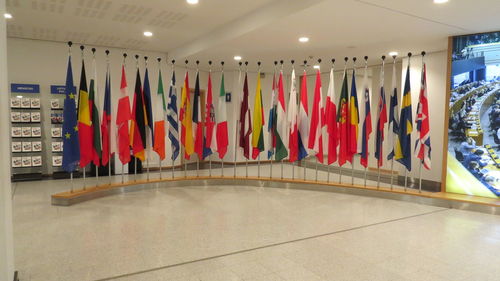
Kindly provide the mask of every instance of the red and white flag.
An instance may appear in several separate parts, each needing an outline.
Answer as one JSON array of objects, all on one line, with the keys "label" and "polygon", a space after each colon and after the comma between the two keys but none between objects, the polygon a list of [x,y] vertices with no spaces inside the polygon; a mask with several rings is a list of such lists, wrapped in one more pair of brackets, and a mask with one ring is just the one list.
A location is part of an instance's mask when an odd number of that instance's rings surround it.
[{"label": "red and white flag", "polygon": [[289,150],[289,161],[294,162],[298,160],[298,152],[299,148],[298,143],[298,135],[297,112],[298,111],[297,104],[297,97],[296,80],[295,71],[293,68],[291,76],[291,85],[288,110],[288,122],[290,127],[289,130],[289,142],[288,146]]},{"label": "red and white flag", "polygon": [[329,77],[330,78],[326,102],[325,117],[325,121],[327,129],[328,137],[328,165],[330,165],[337,161],[338,132],[337,127],[337,111],[336,106],[334,102],[334,70],[332,66]]},{"label": "red and white flag", "polygon": [[421,82],[421,86],[418,105],[417,110],[417,116],[416,120],[417,126],[417,131],[418,137],[416,142],[415,151],[416,156],[420,159],[425,169],[430,170],[431,168],[431,150],[430,129],[429,114],[427,94],[426,71],[426,65],[424,62],[422,67]]},{"label": "red and white flag", "polygon": [[125,69],[124,65],[122,65],[122,71],[120,89],[120,97],[118,103],[117,113],[116,120],[116,130],[117,134],[116,139],[118,154],[120,160],[123,165],[129,163],[131,159],[130,148],[129,126],[129,122],[131,119],[132,114],[131,113],[130,102],[129,97],[127,93],[127,83]]},{"label": "red and white flag", "polygon": [[315,152],[318,162],[323,163],[323,149],[322,132],[324,125],[324,110],[322,100],[322,92],[321,77],[320,71],[318,68],[316,75],[315,94],[314,92],[313,107],[311,117],[311,124],[309,136],[308,148]]},{"label": "red and white flag", "polygon": [[225,84],[224,79],[224,73],[222,72],[221,82],[218,103],[218,109],[216,117],[217,123],[217,149],[220,159],[223,159],[227,151],[229,143],[228,128],[227,119],[226,102],[225,98],[226,98]]}]

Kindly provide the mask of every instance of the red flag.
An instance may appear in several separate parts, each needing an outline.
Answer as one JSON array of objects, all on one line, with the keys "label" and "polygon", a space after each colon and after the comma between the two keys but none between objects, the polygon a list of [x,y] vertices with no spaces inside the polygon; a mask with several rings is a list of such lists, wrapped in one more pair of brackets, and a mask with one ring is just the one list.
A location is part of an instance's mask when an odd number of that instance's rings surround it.
[{"label": "red flag", "polygon": [[324,126],[324,110],[322,102],[322,89],[320,73],[319,68],[317,71],[315,88],[311,118],[311,124],[308,144],[308,148],[314,151],[316,155],[318,162],[323,163],[323,149],[322,134],[322,130]]},{"label": "red flag", "polygon": [[129,122],[131,119],[131,114],[130,103],[129,98],[127,92],[127,84],[125,70],[124,66],[122,64],[122,68],[121,83],[120,88],[121,96],[118,102],[117,117],[116,116],[117,134],[117,144],[119,159],[123,165],[129,163],[131,159],[130,150]]},{"label": "red flag", "polygon": [[327,128],[328,138],[328,165],[330,165],[337,160],[338,132],[337,129],[336,110],[336,106],[334,102],[334,79],[333,66],[330,72],[330,78],[327,96],[326,100],[325,119]]}]

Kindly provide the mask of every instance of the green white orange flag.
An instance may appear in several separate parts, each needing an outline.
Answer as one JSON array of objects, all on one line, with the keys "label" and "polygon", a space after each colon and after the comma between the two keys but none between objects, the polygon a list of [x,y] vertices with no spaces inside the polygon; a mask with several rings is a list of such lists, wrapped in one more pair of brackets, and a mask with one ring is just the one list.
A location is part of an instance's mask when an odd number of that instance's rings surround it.
[{"label": "green white orange flag", "polygon": [[158,84],[156,104],[156,111],[157,113],[161,112],[160,118],[155,118],[156,120],[154,123],[154,138],[153,149],[159,156],[160,160],[164,160],[166,156],[165,147],[166,130],[166,126],[165,117],[167,113],[166,102],[163,85],[162,78],[161,69],[159,69]]}]

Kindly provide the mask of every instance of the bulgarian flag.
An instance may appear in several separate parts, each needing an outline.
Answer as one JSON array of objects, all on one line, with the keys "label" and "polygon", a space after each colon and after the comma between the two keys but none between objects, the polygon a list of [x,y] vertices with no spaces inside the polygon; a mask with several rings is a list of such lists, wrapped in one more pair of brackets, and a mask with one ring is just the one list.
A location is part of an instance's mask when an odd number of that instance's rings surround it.
[{"label": "bulgarian flag", "polygon": [[253,126],[252,141],[252,158],[255,159],[259,156],[260,152],[265,151],[264,144],[263,132],[264,118],[265,120],[264,113],[262,103],[262,92],[261,87],[260,70],[257,74],[257,82],[255,99],[254,106]]},{"label": "bulgarian flag", "polygon": [[118,156],[123,166],[131,161],[130,148],[129,122],[131,119],[132,113],[131,115],[130,102],[129,97],[127,93],[127,83],[125,70],[125,66],[122,64],[122,71],[120,87],[120,97],[118,102],[118,106],[116,119],[117,133],[117,140]]},{"label": "bulgarian flag", "polygon": [[226,95],[224,79],[224,72],[222,72],[221,82],[220,89],[218,104],[218,114],[216,115],[217,125],[216,131],[217,149],[220,159],[223,159],[227,152],[229,143],[228,134],[228,129],[226,107],[226,101],[225,99]]},{"label": "bulgarian flag", "polygon": [[94,158],[93,149],[93,132],[91,124],[91,112],[87,87],[84,61],[82,57],[82,66],[80,84],[79,91],[78,114],[78,132],[80,148],[80,167],[84,167],[88,165]]},{"label": "bulgarian flag", "polygon": [[188,71],[186,70],[184,82],[181,93],[181,104],[179,118],[181,122],[181,142],[185,149],[185,159],[190,159],[190,157],[194,152],[194,143],[192,127],[192,109],[189,96],[190,92],[189,87],[189,82]]},{"label": "bulgarian flag", "polygon": [[212,84],[211,75],[211,70],[209,73],[206,99],[205,108],[205,137],[203,151],[203,158],[207,157],[213,153],[216,149],[216,141],[214,132],[215,122],[215,112],[213,102]]},{"label": "bulgarian flag", "polygon": [[290,127],[289,138],[289,161],[294,162],[298,160],[299,148],[297,116],[297,97],[296,80],[295,71],[296,70],[292,69],[291,80],[291,85],[289,102],[288,121]]},{"label": "bulgarian flag", "polygon": [[323,149],[322,132],[324,125],[324,110],[322,102],[322,88],[321,82],[320,71],[318,68],[316,75],[315,94],[314,92],[313,107],[311,117],[311,124],[309,136],[308,148],[314,151],[316,155],[318,162],[323,163]]},{"label": "bulgarian flag", "polygon": [[96,68],[95,57],[94,56],[92,63],[93,72],[93,76],[90,82],[89,102],[89,106],[92,123],[91,122],[92,132],[93,143],[92,150],[92,156],[93,154],[92,161],[96,167],[100,167],[100,159],[102,155],[101,146],[101,141],[99,120],[99,116],[98,109],[96,103],[98,99],[96,96],[97,91],[96,88],[96,81],[97,73]]},{"label": "bulgarian flag", "polygon": [[281,69],[278,84],[278,98],[277,121],[277,127],[275,135],[276,137],[276,152],[275,159],[278,161],[282,160],[288,156],[288,152],[285,145],[288,134],[286,118],[286,112],[283,81],[283,72]]},{"label": "bulgarian flag", "polygon": [[308,108],[308,101],[307,82],[307,78],[306,71],[304,70],[302,78],[300,98],[299,116],[297,121],[298,125],[298,159],[299,161],[307,157],[307,151],[306,147],[309,137],[309,131]]},{"label": "bulgarian flag", "polygon": [[335,88],[334,79],[334,71],[333,66],[330,71],[329,80],[330,78],[326,101],[325,118],[327,128],[328,138],[328,165],[330,165],[337,161],[338,132],[337,126],[336,113],[336,106],[334,102],[334,86]]},{"label": "bulgarian flag", "polygon": [[157,119],[154,124],[154,137],[153,150],[159,155],[160,161],[166,158],[165,146],[166,130],[166,126],[165,117],[167,113],[166,103],[166,99],[164,93],[162,78],[161,69],[159,69],[158,80],[158,84],[156,106],[156,113],[161,112],[160,115],[161,117]]}]

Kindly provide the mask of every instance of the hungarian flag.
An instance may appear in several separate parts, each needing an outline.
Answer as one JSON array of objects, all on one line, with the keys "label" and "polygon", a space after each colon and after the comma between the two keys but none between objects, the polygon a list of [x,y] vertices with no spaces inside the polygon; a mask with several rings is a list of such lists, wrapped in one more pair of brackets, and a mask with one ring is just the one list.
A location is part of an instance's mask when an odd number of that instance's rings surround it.
[{"label": "hungarian flag", "polygon": [[159,69],[158,78],[157,96],[156,103],[156,111],[161,117],[157,119],[154,124],[154,135],[153,150],[159,155],[160,161],[165,159],[166,155],[165,148],[166,126],[165,117],[167,115],[166,100],[164,93],[162,78],[161,69]]},{"label": "hungarian flag", "polygon": [[358,152],[357,144],[358,140],[358,135],[359,115],[358,104],[356,83],[355,74],[355,69],[353,69],[350,100],[348,119],[348,142],[349,140],[348,147],[348,162],[349,160],[352,164],[354,155]]},{"label": "hungarian flag", "polygon": [[262,103],[262,92],[261,87],[260,70],[257,74],[257,82],[255,99],[254,104],[253,126],[252,141],[252,158],[255,159],[260,155],[260,152],[264,151],[264,144],[263,127],[265,123],[264,120],[265,120],[263,108]]},{"label": "hungarian flag", "polygon": [[293,163],[298,160],[299,152],[298,128],[297,119],[298,117],[297,99],[296,78],[294,69],[292,69],[291,80],[291,86],[290,90],[288,118],[289,130],[289,146],[288,144],[289,152],[289,161]]},{"label": "hungarian flag", "polygon": [[65,90],[65,94],[63,114],[63,123],[62,127],[63,147],[64,147],[62,159],[62,167],[66,172],[71,173],[77,169],[79,163],[80,157],[79,142],[77,126],[78,126],[76,112],[76,106],[75,99],[76,89],[74,86],[71,59],[71,55],[69,55],[67,68]]},{"label": "hungarian flag", "polygon": [[178,121],[177,98],[177,93],[175,83],[176,81],[175,76],[175,72],[173,69],[171,81],[169,89],[168,101],[167,110],[167,118],[169,126],[168,129],[168,136],[171,143],[172,155],[171,159],[174,161],[176,160],[179,154],[180,146],[179,142],[178,125]]},{"label": "hungarian flag", "polygon": [[154,133],[153,129],[154,125],[152,108],[151,95],[151,89],[149,79],[147,64],[146,65],[144,82],[143,91],[143,97],[145,116],[144,114],[145,134],[145,142],[143,142],[145,149],[149,150],[152,146],[154,142]]},{"label": "hungarian flag", "polygon": [[144,145],[146,142],[146,130],[145,125],[146,119],[144,101],[141,86],[141,81],[140,77],[139,68],[137,68],[136,76],[136,80],[134,92],[134,97],[132,111],[132,120],[130,128],[130,143],[134,156],[142,161],[146,160],[145,159],[145,149]]},{"label": "hungarian flag", "polygon": [[89,106],[91,118],[92,122],[91,122],[93,142],[92,152],[93,154],[92,161],[98,168],[100,165],[100,159],[102,155],[100,130],[98,109],[96,104],[98,99],[96,96],[96,76],[97,78],[96,68],[95,57],[92,62],[93,73],[93,77],[90,81],[89,102]]},{"label": "hungarian flag", "polygon": [[348,124],[347,124],[349,108],[348,103],[348,89],[347,74],[346,69],[344,69],[343,80],[340,98],[339,101],[339,106],[338,110],[337,117],[339,136],[339,165],[342,167],[346,162],[349,158],[348,147],[349,143],[348,132]]},{"label": "hungarian flag", "polygon": [[184,84],[181,91],[181,104],[179,116],[179,120],[181,121],[181,142],[185,149],[184,157],[189,160],[191,155],[194,153],[194,141],[193,137],[192,114],[192,109],[190,101],[190,96],[189,81],[188,72],[186,69]]},{"label": "hungarian flag", "polygon": [[130,102],[127,91],[127,85],[125,69],[124,65],[122,65],[122,71],[120,87],[120,97],[118,103],[116,122],[117,130],[117,140],[118,156],[123,166],[131,161],[130,149],[129,121],[131,121],[132,116],[130,106]]},{"label": "hungarian flag", "polygon": [[80,84],[79,91],[78,114],[78,132],[80,148],[80,167],[84,167],[88,165],[94,158],[93,149],[93,132],[91,124],[91,117],[89,97],[87,86],[84,61],[82,58],[82,66]]},{"label": "hungarian flag", "polygon": [[208,78],[207,92],[205,106],[205,138],[204,143],[203,154],[203,158],[207,157],[213,153],[216,149],[216,140],[214,131],[215,125],[215,112],[213,102],[213,98],[211,76],[211,72],[210,70]]},{"label": "hungarian flag", "polygon": [[308,108],[308,102],[307,81],[307,77],[305,69],[302,76],[300,99],[300,103],[297,123],[298,127],[298,159],[299,161],[307,157],[307,151],[306,146],[308,142],[309,136],[309,131]]},{"label": "hungarian flag", "polygon": [[412,109],[411,96],[410,73],[410,61],[408,61],[408,65],[406,73],[406,77],[404,87],[404,93],[402,101],[402,105],[400,118],[399,137],[399,142],[396,143],[395,152],[395,160],[399,162],[406,167],[407,171],[411,171],[411,134],[413,129],[412,126]]},{"label": "hungarian flag", "polygon": [[275,152],[276,144],[276,139],[275,134],[277,123],[276,121],[277,102],[276,87],[277,89],[276,80],[276,68],[273,77],[271,99],[269,114],[268,123],[268,159],[271,159]]},{"label": "hungarian flag", "polygon": [[399,117],[398,112],[399,114],[398,97],[397,85],[396,72],[396,63],[394,59],[392,74],[392,88],[390,100],[389,111],[389,118],[388,131],[390,135],[388,140],[391,151],[388,155],[387,160],[391,160],[395,155],[395,147],[399,145]]},{"label": "hungarian flag", "polygon": [[218,114],[216,115],[217,125],[216,131],[217,149],[218,154],[220,159],[224,158],[227,152],[229,144],[228,125],[227,121],[226,102],[225,98],[226,96],[225,84],[224,77],[224,73],[222,72],[221,82],[218,103]]},{"label": "hungarian flag", "polygon": [[285,145],[287,142],[286,137],[287,139],[288,133],[286,122],[286,112],[284,92],[283,77],[283,72],[281,69],[278,84],[278,94],[277,117],[277,126],[275,134],[276,140],[276,153],[275,158],[278,162],[284,159],[288,156],[288,152]]},{"label": "hungarian flag", "polygon": [[430,133],[429,114],[427,94],[426,71],[426,65],[424,62],[422,67],[421,82],[421,86],[418,105],[417,110],[417,133],[418,137],[416,142],[415,153],[418,159],[420,159],[425,169],[430,170],[431,168],[431,146]]},{"label": "hungarian flag", "polygon": [[319,68],[316,74],[316,80],[314,96],[313,101],[313,105],[311,117],[311,124],[309,136],[308,148],[315,152],[318,162],[323,163],[323,149],[322,132],[324,125],[324,110],[322,100],[322,93],[321,76]]},{"label": "hungarian flag", "polygon": [[[366,168],[368,167],[369,151],[368,146],[370,135],[372,132],[371,106],[370,100],[370,96],[368,82],[367,66],[366,65],[364,73],[363,85],[364,89],[364,94],[365,114],[363,123],[362,134],[362,146],[360,162],[361,165]],[[378,138],[378,131],[377,136]],[[378,124],[377,127],[378,129]]]},{"label": "hungarian flag", "polygon": [[248,86],[247,73],[245,73],[245,76],[243,90],[243,98],[241,102],[239,123],[240,122],[239,146],[239,147],[243,149],[243,154],[246,159],[250,159],[250,135],[252,132],[252,128],[250,111],[248,101],[249,93]]},{"label": "hungarian flag", "polygon": [[377,119],[376,143],[375,157],[378,161],[377,164],[380,168],[383,164],[383,146],[385,126],[387,122],[387,112],[385,94],[384,82],[385,80],[384,65],[383,63],[380,75],[380,94],[378,106]]},{"label": "hungarian flag", "polygon": [[110,74],[109,63],[107,67],[105,86],[105,91],[103,109],[102,119],[101,126],[102,148],[102,165],[104,166],[108,165],[110,159],[114,153],[111,144],[111,121],[112,117],[111,108],[111,79]]},{"label": "hungarian flag", "polygon": [[328,137],[328,165],[330,165],[337,161],[337,156],[338,136],[336,114],[336,110],[337,112],[336,106],[334,102],[334,89],[335,85],[334,80],[334,71],[333,66],[330,71],[329,84],[326,102],[325,117],[325,121],[327,129]]},{"label": "hungarian flag", "polygon": [[195,84],[194,96],[193,105],[193,111],[192,116],[194,140],[194,150],[198,155],[198,159],[203,160],[203,126],[201,112],[201,100],[199,80],[199,72],[197,72]]}]

